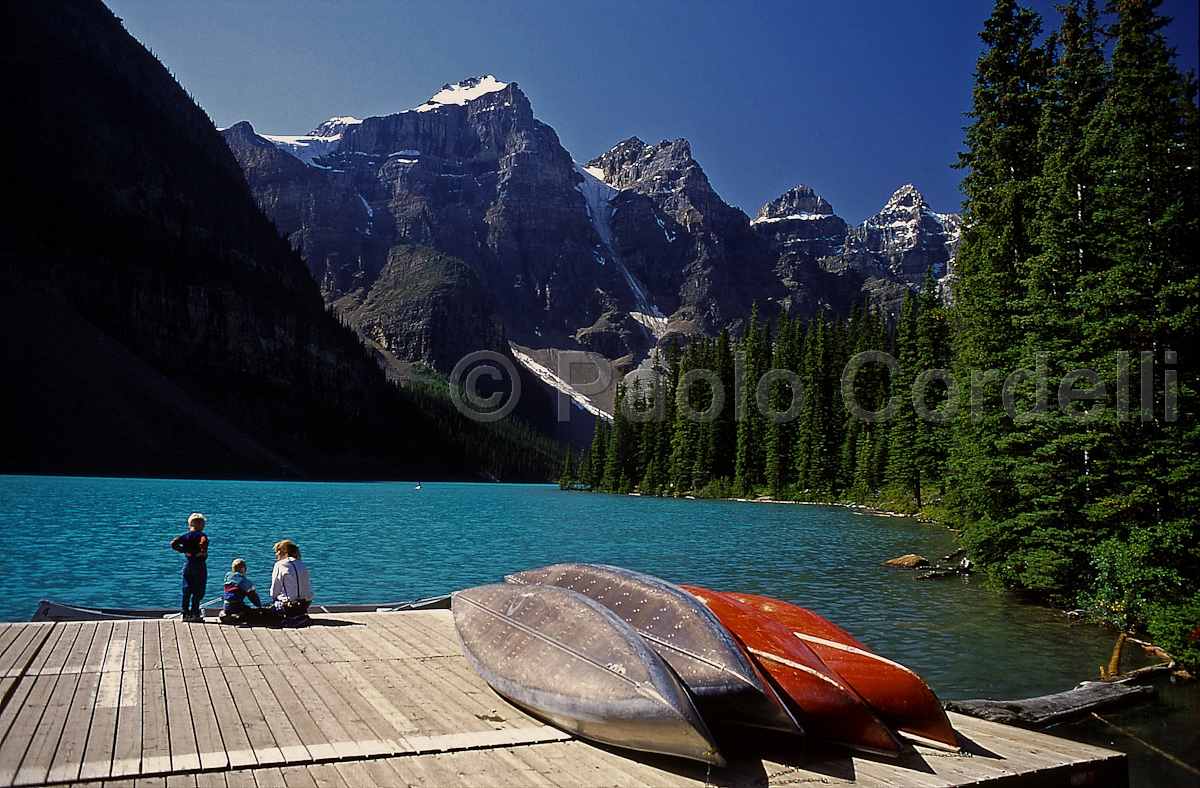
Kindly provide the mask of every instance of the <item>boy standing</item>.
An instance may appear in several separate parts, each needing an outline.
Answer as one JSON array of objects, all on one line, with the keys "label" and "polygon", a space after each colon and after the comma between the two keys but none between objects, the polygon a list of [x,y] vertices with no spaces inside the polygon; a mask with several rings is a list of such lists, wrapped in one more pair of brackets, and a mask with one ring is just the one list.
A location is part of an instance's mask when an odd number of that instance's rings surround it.
[{"label": "boy standing", "polygon": [[207,576],[206,560],[208,549],[209,539],[203,532],[206,522],[205,517],[199,513],[193,513],[188,520],[188,532],[172,540],[170,545],[173,549],[186,555],[187,560],[183,569],[183,578],[181,612],[184,621],[203,621],[200,607],[205,591]]}]

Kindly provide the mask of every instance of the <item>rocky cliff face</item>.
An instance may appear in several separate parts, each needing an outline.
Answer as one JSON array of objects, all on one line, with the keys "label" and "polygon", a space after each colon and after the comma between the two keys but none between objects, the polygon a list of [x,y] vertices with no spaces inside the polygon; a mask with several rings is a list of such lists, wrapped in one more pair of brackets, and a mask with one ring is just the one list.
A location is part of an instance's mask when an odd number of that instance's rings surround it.
[{"label": "rocky cliff face", "polygon": [[767,239],[775,253],[781,255],[795,255],[814,260],[835,256],[842,251],[849,227],[844,220],[834,214],[832,205],[807,186],[801,185],[763,206],[751,223],[762,237]]},{"label": "rocky cliff face", "polygon": [[483,349],[503,352],[508,350],[503,317],[495,300],[471,268],[460,260],[426,247],[397,245],[390,249],[386,263],[367,287],[357,288],[333,302],[336,309],[372,346],[380,351],[391,369],[402,368],[406,362],[421,362],[435,369],[450,370],[467,354]]},{"label": "rocky cliff face", "polygon": [[767,247],[752,231],[745,213],[726,204],[713,189],[685,139],[649,145],[632,137],[586,165],[584,169],[613,190],[606,207],[610,250],[625,272],[645,291],[635,315],[660,336],[669,333],[714,333],[724,324],[746,318],[753,300],[765,301],[778,295],[778,284],[770,275],[770,256]]},{"label": "rocky cliff face", "polygon": [[[336,119],[304,137],[259,137],[244,123],[224,132],[261,206],[304,255],[328,302],[338,303],[381,286],[376,282],[395,247],[424,246],[466,262],[500,310],[508,337],[524,344],[570,346],[581,329],[594,328],[609,312],[632,300],[629,285],[597,250],[603,246],[590,221],[573,162],[550,127],[534,119],[528,100],[517,86],[486,77],[449,86],[415,110],[362,120]],[[504,336],[470,336],[471,324],[463,324],[449,341],[456,346],[486,349]],[[444,372],[453,366],[447,351],[429,355]],[[618,335],[612,347],[629,352]],[[391,344],[407,345],[398,335]]]}]

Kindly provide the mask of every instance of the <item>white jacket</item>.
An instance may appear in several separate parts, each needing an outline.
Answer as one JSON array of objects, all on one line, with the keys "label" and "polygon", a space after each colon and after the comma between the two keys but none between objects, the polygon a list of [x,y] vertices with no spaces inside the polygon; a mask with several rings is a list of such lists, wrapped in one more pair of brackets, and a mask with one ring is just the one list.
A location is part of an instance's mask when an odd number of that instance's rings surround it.
[{"label": "white jacket", "polygon": [[311,602],[313,595],[311,588],[309,571],[302,560],[288,557],[276,562],[272,572],[270,591],[271,598],[276,601],[307,600]]}]

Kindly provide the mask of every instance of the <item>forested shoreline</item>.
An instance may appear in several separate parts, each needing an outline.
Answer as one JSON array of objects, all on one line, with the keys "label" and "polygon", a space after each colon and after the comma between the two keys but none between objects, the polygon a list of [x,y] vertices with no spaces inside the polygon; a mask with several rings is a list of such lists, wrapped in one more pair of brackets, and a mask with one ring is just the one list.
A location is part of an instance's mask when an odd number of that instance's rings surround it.
[{"label": "forested shoreline", "polygon": [[562,486],[608,492],[853,502],[924,513],[955,527],[976,563],[999,587],[1030,592],[1125,630],[1144,630],[1175,656],[1200,663],[1200,541],[1196,528],[1200,491],[1196,363],[1191,359],[1200,325],[1200,176],[1195,74],[1180,74],[1163,37],[1157,1],[1111,0],[1101,12],[1090,0],[1066,3],[1058,29],[1043,37],[1040,15],[1009,0],[1000,0],[985,25],[963,154],[963,239],[947,289],[927,277],[920,294],[910,294],[896,317],[858,306],[847,318],[761,321],[757,312],[738,332],[671,345],[649,373],[627,384],[611,425],[599,422],[591,447],[564,467]]}]

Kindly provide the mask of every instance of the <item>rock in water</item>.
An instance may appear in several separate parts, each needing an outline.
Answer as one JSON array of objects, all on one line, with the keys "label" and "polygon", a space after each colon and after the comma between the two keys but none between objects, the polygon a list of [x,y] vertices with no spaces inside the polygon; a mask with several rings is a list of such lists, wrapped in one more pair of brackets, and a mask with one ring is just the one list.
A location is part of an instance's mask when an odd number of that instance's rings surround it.
[{"label": "rock in water", "polygon": [[927,559],[916,554],[908,554],[903,556],[885,561],[882,565],[896,568],[909,569],[913,569],[925,567],[930,565]]}]

